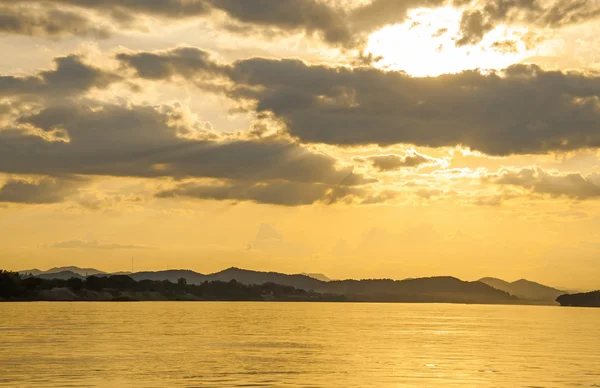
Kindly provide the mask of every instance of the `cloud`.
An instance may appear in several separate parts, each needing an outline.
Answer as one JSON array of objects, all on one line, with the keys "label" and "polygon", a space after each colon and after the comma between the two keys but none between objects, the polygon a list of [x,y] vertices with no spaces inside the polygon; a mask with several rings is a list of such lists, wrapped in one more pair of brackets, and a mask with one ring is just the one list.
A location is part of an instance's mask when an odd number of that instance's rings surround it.
[{"label": "cloud", "polygon": [[35,181],[22,179],[13,178],[0,187],[0,202],[28,204],[50,204],[63,202],[66,198],[88,181],[77,178],[42,178]]},{"label": "cloud", "polygon": [[[161,1],[129,0],[84,1],[74,0],[1,0],[5,16],[0,25],[5,32],[40,36],[84,35],[90,34],[102,37],[108,34],[107,30],[97,27],[99,18],[109,20],[119,28],[126,29],[137,26],[142,19],[150,17],[157,21],[172,24],[178,21],[205,19],[212,21],[218,28],[239,34],[303,34],[310,37],[317,37],[330,46],[348,49],[363,49],[369,34],[386,26],[404,22],[411,9],[453,6],[462,10],[461,35],[457,40],[457,45],[475,44],[482,40],[486,33],[501,25],[523,25],[535,28],[555,29],[593,19],[600,15],[600,8],[596,1],[576,0],[498,0],[493,2],[460,0],[372,0],[364,2],[356,2],[328,0],[170,0]],[[73,11],[84,11],[95,15],[84,16]],[[220,22],[221,16],[225,16],[225,22]]]},{"label": "cloud", "polygon": [[600,77],[574,72],[545,71],[535,65],[514,65],[501,72],[482,73],[474,71],[424,78],[412,78],[401,72],[388,72],[364,68],[351,69],[325,66],[311,66],[297,60],[274,60],[255,58],[235,63],[231,78],[238,85],[228,93],[231,97],[254,101],[257,112],[272,114],[285,123],[290,134],[306,142],[351,146],[374,144],[385,146],[403,143],[431,147],[455,146],[460,145],[492,155],[535,154],[600,146],[600,134],[597,130],[597,124],[600,119]]},{"label": "cloud", "polygon": [[517,53],[518,51],[517,46],[517,42],[510,40],[505,40],[501,41],[497,41],[492,44],[491,47],[493,50],[504,54],[509,53]]},{"label": "cloud", "polygon": [[533,28],[545,28],[556,29],[566,26],[585,22],[600,17],[600,5],[597,1],[579,0],[502,0],[490,1],[482,0],[475,3],[463,0],[454,0],[455,5],[468,7],[463,12],[460,26],[461,36],[457,41],[458,46],[480,43],[486,34],[498,26],[516,24],[523,25]]},{"label": "cloud", "polygon": [[89,36],[101,39],[108,38],[110,34],[110,29],[99,25],[93,21],[78,13],[53,7],[49,8],[29,7],[9,7],[0,5],[0,32],[5,33],[35,36],[59,37],[72,35],[79,36]]},{"label": "cloud", "polygon": [[518,170],[505,169],[495,174],[489,174],[483,177],[483,181],[500,185],[507,185],[521,187],[526,189],[535,194],[540,194],[549,195],[553,197],[559,197],[563,196],[580,200],[600,198],[600,178],[596,173],[585,177],[579,173],[560,173],[558,172],[550,173],[538,168],[531,167]]},{"label": "cloud", "polygon": [[50,248],[67,249],[95,249],[110,250],[129,249],[127,250],[136,249],[150,249],[149,247],[136,245],[126,245],[110,243],[101,243],[95,240],[90,241],[84,240],[72,240],[68,241],[63,241],[54,243],[50,245]]},{"label": "cloud", "polygon": [[[402,72],[386,71],[363,67],[353,68],[306,64],[300,60],[253,58],[221,66],[219,72],[230,78],[230,84],[222,87],[230,98],[252,104],[256,113],[270,115],[284,123],[290,134],[304,142],[349,146],[376,144],[386,146],[402,143],[431,147],[439,147],[460,145],[492,155],[535,154],[600,146],[600,134],[597,130],[597,123],[600,119],[600,77],[593,73],[548,71],[534,65],[513,65],[502,71],[489,72],[469,71],[436,77],[414,78]],[[217,64],[213,62],[198,67],[197,74],[213,73]],[[174,63],[179,63],[174,51],[158,52],[163,64],[175,56]],[[189,76],[190,68],[186,66],[182,76]],[[172,65],[169,78],[178,66]]]},{"label": "cloud", "polygon": [[[345,187],[366,185],[377,181],[353,172],[353,167],[341,164],[336,158],[304,147],[295,142],[282,138],[219,133],[179,104],[149,106],[130,103],[114,104],[82,98],[78,95],[95,87],[105,87],[122,78],[112,72],[88,65],[78,55],[56,58],[56,68],[26,77],[0,76],[0,92],[13,99],[0,106],[0,171],[5,173],[62,176],[76,175],[137,177],[208,178],[223,180],[220,186],[181,187],[170,195],[278,204],[290,206],[322,202],[336,202],[349,195],[350,190]],[[221,71],[221,66],[214,64],[206,53],[197,50],[182,48],[170,52],[167,58],[151,55],[120,55],[119,60],[137,69],[140,77],[169,79],[174,76],[191,76],[192,70]],[[42,98],[33,109],[17,100],[23,96],[27,102]]]},{"label": "cloud", "polygon": [[371,191],[366,189],[315,183],[308,183],[281,181],[255,182],[234,181],[232,182],[220,182],[211,184],[199,183],[187,183],[181,184],[172,189],[159,192],[156,197],[163,198],[170,198],[185,197],[199,199],[226,200],[231,201],[248,201],[263,204],[286,206],[300,206],[318,203],[329,205],[340,202],[364,201],[363,197],[368,196]]},{"label": "cloud", "polygon": [[485,20],[484,15],[480,10],[470,10],[463,13],[460,23],[461,37],[457,42],[457,46],[461,46],[478,43],[482,40],[486,33],[492,30],[494,26],[491,22]]},{"label": "cloud", "polygon": [[341,8],[334,8],[324,1],[308,0],[260,0],[251,2],[236,0],[211,0],[211,4],[214,8],[224,12],[234,21],[252,25],[270,28],[276,28],[288,32],[304,32],[308,35],[318,34],[326,42],[336,45],[351,47],[354,42],[345,11]]},{"label": "cloud", "polygon": [[92,65],[86,64],[81,56],[77,55],[62,56],[54,59],[55,69],[42,71],[33,76],[20,77],[14,76],[0,76],[0,97],[10,97],[14,98],[23,97],[38,99],[43,97],[56,99],[76,96],[94,88],[104,89],[116,81],[122,80],[120,76]]},{"label": "cloud", "polygon": [[[345,11],[341,8],[332,6],[327,2],[316,0],[257,0],[249,2],[244,0],[169,0],[161,1],[131,0],[121,1],[117,0],[97,1],[58,0],[3,0],[4,5],[20,5],[19,12],[40,12],[39,5],[63,5],[95,12],[99,15],[114,20],[122,29],[134,26],[140,17],[149,16],[170,22],[209,17],[215,19],[218,13],[224,13],[232,23],[242,24],[236,28],[230,23],[230,29],[234,31],[248,31],[242,26],[253,26],[269,29],[277,29],[285,33],[303,32],[309,35],[317,35],[330,44],[350,46],[352,37]],[[43,16],[21,15],[19,23],[24,23],[24,19],[34,20],[49,19],[49,15]],[[83,26],[92,24],[88,21],[80,21],[70,32],[80,35]],[[45,31],[11,28],[8,32],[18,33],[35,32],[43,36]],[[64,33],[69,32],[69,28],[62,28]],[[21,6],[26,3],[28,7]]]},{"label": "cloud", "polygon": [[208,52],[200,49],[189,47],[178,47],[171,50],[160,52],[125,52],[117,54],[116,57],[124,66],[128,66],[136,71],[138,77],[151,80],[169,80],[176,76],[188,79],[201,75],[216,76],[225,72],[225,68],[217,63]]},{"label": "cloud", "polygon": [[[51,8],[41,6],[68,6],[74,9],[93,11],[99,16],[111,19],[121,28],[129,28],[136,25],[137,20],[145,16],[161,19],[170,23],[197,18],[218,19],[219,14],[225,15],[228,21],[220,26],[234,32],[247,34],[255,29],[282,34],[303,33],[308,36],[317,36],[329,45],[347,48],[355,48],[364,44],[369,33],[385,25],[401,22],[405,19],[407,10],[421,6],[434,6],[443,4],[447,0],[414,0],[406,1],[374,0],[370,3],[349,8],[331,1],[313,0],[169,0],[162,1],[130,0],[85,1],[70,0],[3,0],[4,7],[15,16],[10,24],[43,24],[44,20],[51,20]],[[90,34],[97,30],[91,20],[81,20],[71,17],[71,22],[59,29],[61,34],[70,33],[77,35],[85,34],[87,25]],[[26,34],[49,35],[58,35],[58,26],[49,32],[42,28],[6,28],[7,32]]]},{"label": "cloud", "polygon": [[88,102],[84,104],[62,105],[46,109],[36,114],[20,118],[20,123],[27,124],[46,132],[58,127],[65,131],[70,141],[50,142],[39,136],[10,130],[0,131],[0,170],[9,173],[20,173],[53,175],[64,174],[99,175],[145,177],[203,177],[260,181],[279,179],[291,181],[349,185],[367,184],[374,181],[353,172],[352,167],[338,167],[338,161],[333,157],[309,150],[287,140],[271,139],[246,140],[237,138],[217,138],[215,133],[206,129],[205,123],[186,119],[184,110],[179,106],[127,106]]},{"label": "cloud", "polygon": [[29,9],[33,9],[37,6],[56,6],[61,5],[86,10],[96,11],[101,15],[111,18],[116,21],[125,26],[132,23],[135,18],[142,15],[149,16],[162,17],[172,19],[182,19],[206,15],[210,10],[209,2],[205,0],[163,0],[159,1],[137,0],[104,0],[102,1],[86,0],[1,0],[0,3],[13,6],[18,5],[24,10]]},{"label": "cloud", "polygon": [[434,159],[417,153],[410,153],[404,156],[396,155],[377,155],[366,158],[378,171],[382,172],[395,171],[404,168],[412,168],[427,164],[435,164],[438,162]]}]

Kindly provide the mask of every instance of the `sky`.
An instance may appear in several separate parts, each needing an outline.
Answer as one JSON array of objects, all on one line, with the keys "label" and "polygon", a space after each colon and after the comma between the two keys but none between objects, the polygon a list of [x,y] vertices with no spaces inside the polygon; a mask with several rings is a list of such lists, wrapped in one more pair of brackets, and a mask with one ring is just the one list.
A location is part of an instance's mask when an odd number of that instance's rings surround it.
[{"label": "sky", "polygon": [[600,0],[178,0],[150,1],[0,0],[0,267],[12,270],[72,265],[111,271],[186,269],[209,274],[232,266],[289,273],[320,272],[332,278],[402,278],[449,275],[471,281],[488,275],[511,281],[525,278],[561,287],[591,289],[600,286]]}]

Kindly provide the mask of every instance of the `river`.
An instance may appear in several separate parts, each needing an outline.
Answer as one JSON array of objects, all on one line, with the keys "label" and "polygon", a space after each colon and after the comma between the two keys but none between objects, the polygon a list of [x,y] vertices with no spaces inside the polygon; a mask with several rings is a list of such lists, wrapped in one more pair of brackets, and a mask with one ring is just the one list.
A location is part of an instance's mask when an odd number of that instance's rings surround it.
[{"label": "river", "polygon": [[0,303],[0,387],[237,387],[600,387],[600,309],[525,306],[414,304],[171,302],[107,303]]}]

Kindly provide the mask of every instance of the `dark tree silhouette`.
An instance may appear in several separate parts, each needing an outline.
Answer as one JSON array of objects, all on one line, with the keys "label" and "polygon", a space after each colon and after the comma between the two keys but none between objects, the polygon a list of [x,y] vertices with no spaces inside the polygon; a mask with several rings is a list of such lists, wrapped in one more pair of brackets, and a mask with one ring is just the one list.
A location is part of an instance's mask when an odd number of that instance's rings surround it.
[{"label": "dark tree silhouette", "polygon": [[21,283],[21,279],[18,273],[8,271],[0,270],[0,297],[7,298],[16,297],[20,296],[25,292],[24,288]]},{"label": "dark tree silhouette", "polygon": [[76,278],[69,278],[71,279],[67,280],[67,286],[75,292],[77,292],[83,289],[84,285],[84,281],[82,279]]},{"label": "dark tree silhouette", "polygon": [[[22,277],[17,273],[5,271],[0,271],[0,297],[7,299],[20,300],[37,300],[46,298],[42,291],[68,287],[75,293],[74,300],[109,300],[124,301],[135,300],[137,295],[149,292],[156,293],[161,297],[170,300],[223,300],[246,301],[275,300],[345,300],[340,295],[325,295],[306,291],[292,287],[271,283],[247,285],[233,280],[228,282],[218,281],[205,282],[197,285],[187,283],[186,278],[180,278],[176,283],[166,280],[162,281],[142,280],[138,282],[126,275],[119,275],[105,276],[99,275],[89,276],[84,280],[74,277],[67,280],[59,279],[48,279],[36,277]],[[94,299],[93,293],[103,291],[103,295],[95,295],[100,299]]]}]

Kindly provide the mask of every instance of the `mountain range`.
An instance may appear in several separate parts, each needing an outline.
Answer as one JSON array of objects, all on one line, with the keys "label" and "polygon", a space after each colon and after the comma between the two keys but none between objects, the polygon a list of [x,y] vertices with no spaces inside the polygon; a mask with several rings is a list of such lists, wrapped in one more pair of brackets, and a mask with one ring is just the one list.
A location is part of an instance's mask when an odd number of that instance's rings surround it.
[{"label": "mountain range", "polygon": [[519,298],[535,301],[552,302],[556,301],[556,298],[569,292],[567,291],[561,290],[524,279],[518,280],[511,283],[503,280],[491,277],[486,277],[479,280],[481,282],[489,285],[495,288],[506,292]]},{"label": "mountain range", "polygon": [[[468,282],[452,277],[438,277],[398,280],[383,279],[371,280],[333,280],[322,274],[287,274],[272,272],[251,271],[233,267],[213,274],[203,274],[188,270],[145,271],[132,273],[124,272],[117,273],[127,275],[137,281],[147,280],[176,282],[183,277],[190,284],[199,284],[212,281],[228,282],[234,280],[243,284],[255,284],[274,283],[320,293],[344,295],[355,301],[406,302],[434,302],[531,304],[529,303],[554,304],[557,297],[566,292],[526,280],[521,280],[511,283],[495,278],[483,278],[478,281]],[[81,278],[92,275],[99,276],[114,275],[92,268],[64,267],[55,267],[45,272],[38,269],[19,271],[21,273],[47,279],[68,279],[72,277]]]},{"label": "mountain range", "polygon": [[66,267],[54,267],[49,269],[45,271],[37,269],[33,269],[18,271],[19,273],[24,274],[29,274],[36,277],[42,275],[61,274],[59,273],[68,272],[73,273],[77,275],[85,277],[87,276],[107,274],[109,273],[92,268],[82,268],[74,266],[70,266]]}]

